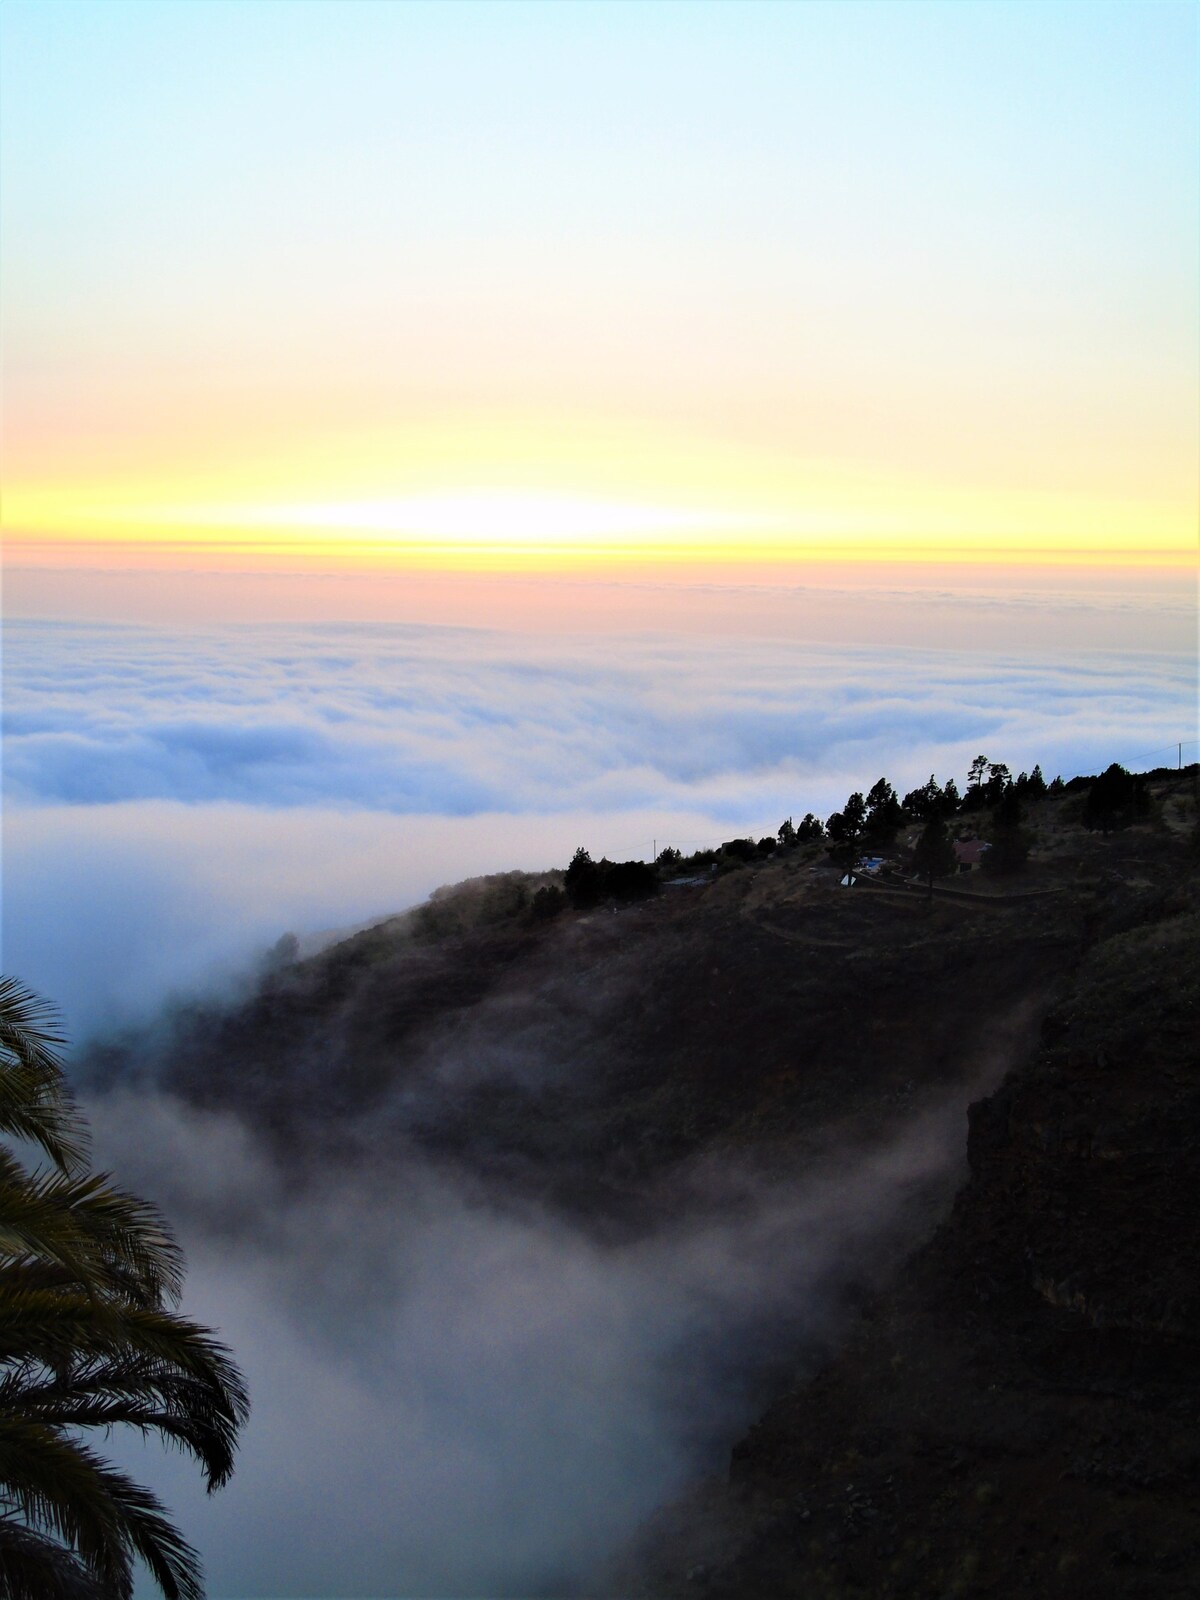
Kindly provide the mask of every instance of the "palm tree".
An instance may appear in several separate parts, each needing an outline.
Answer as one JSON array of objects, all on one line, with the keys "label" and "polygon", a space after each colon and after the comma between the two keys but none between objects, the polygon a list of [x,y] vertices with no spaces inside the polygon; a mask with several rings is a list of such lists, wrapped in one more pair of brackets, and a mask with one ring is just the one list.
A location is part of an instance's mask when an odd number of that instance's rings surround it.
[{"label": "palm tree", "polygon": [[227,1350],[205,1329],[177,1312],[183,1273],[182,1255],[156,1209],[111,1185],[108,1175],[86,1170],[87,1132],[64,1081],[60,1053],[63,1044],[50,1008],[13,979],[0,979],[0,1133],[36,1145],[53,1165],[33,1172],[0,1144],[0,1600],[130,1600],[135,1561],[143,1561],[167,1600],[202,1600],[199,1558],[174,1527],[157,1497],[106,1462],[81,1436],[81,1430],[122,1424],[172,1443],[198,1461],[211,1492],[232,1473],[237,1435],[248,1414],[247,1392]]}]

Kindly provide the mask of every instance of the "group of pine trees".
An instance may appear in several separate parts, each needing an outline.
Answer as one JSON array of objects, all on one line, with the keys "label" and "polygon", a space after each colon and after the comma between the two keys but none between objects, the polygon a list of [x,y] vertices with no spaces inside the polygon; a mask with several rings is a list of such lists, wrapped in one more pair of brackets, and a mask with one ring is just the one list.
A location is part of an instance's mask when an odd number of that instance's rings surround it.
[{"label": "group of pine trees", "polygon": [[824,822],[809,811],[798,824],[790,816],[781,823],[775,836],[738,838],[686,855],[670,845],[658,853],[654,863],[595,861],[581,846],[566,870],[563,888],[539,888],[531,906],[534,918],[549,918],[568,906],[585,910],[603,902],[627,902],[652,896],[662,880],[722,866],[733,866],[821,842],[834,863],[849,873],[866,853],[889,851],[902,827],[923,824],[913,850],[912,868],[930,883],[957,870],[951,824],[983,825],[986,811],[987,850],[981,863],[986,871],[1004,876],[1022,870],[1029,855],[1029,836],[1025,826],[1025,805],[1082,785],[1089,787],[1081,818],[1086,827],[1110,831],[1144,815],[1148,802],[1143,782],[1115,763],[1096,779],[1046,780],[1039,765],[1014,777],[1008,766],[980,754],[971,763],[964,791],[950,777],[943,786],[935,777],[901,797],[884,776],[865,794],[856,791]]},{"label": "group of pine trees", "polygon": [[[809,838],[826,838],[831,859],[850,872],[865,852],[889,850],[900,828],[917,821],[925,824],[914,849],[913,869],[930,880],[953,873],[957,865],[948,821],[958,815],[991,809],[991,840],[985,863],[989,870],[1007,873],[1019,870],[1028,856],[1028,839],[1022,827],[1022,802],[1061,792],[1064,786],[1060,777],[1048,785],[1038,765],[1014,779],[1008,767],[981,754],[971,763],[966,790],[961,794],[952,777],[943,787],[932,773],[927,783],[899,797],[890,782],[882,776],[866,794],[852,792],[842,810],[834,812],[822,827],[811,815],[806,820]],[[800,842],[800,833],[788,818],[778,832],[784,848]]]},{"label": "group of pine trees", "polygon": [[131,1600],[135,1562],[143,1563],[167,1600],[202,1600],[199,1561],[154,1494],[114,1468],[86,1440],[86,1431],[122,1425],[169,1442],[197,1460],[210,1490],[223,1484],[233,1471],[235,1443],[249,1408],[243,1381],[226,1348],[176,1310],[182,1279],[181,1254],[158,1212],[88,1168],[86,1131],[65,1084],[53,1016],[45,1005],[12,979],[0,980],[0,1134],[34,1150],[48,1165],[31,1167],[8,1145],[0,1144],[0,1596],[5,1600]]}]

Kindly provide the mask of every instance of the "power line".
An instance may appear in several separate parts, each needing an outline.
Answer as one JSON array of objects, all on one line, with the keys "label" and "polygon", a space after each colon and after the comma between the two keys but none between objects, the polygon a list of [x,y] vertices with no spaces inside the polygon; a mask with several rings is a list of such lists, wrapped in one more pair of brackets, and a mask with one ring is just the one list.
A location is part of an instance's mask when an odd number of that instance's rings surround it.
[{"label": "power line", "polygon": [[1179,764],[1182,765],[1182,752],[1184,748],[1200,744],[1200,739],[1193,738],[1174,741],[1170,744],[1149,751],[1131,755],[1128,759],[1134,762],[1149,760],[1153,756],[1173,751],[1177,752],[1179,757]]},{"label": "power line", "polygon": [[[1155,756],[1176,751],[1179,767],[1182,768],[1184,750],[1200,744],[1200,738],[1190,738],[1175,741],[1150,751],[1127,756],[1129,763],[1147,761]],[[665,841],[673,848],[685,847],[695,850],[718,848],[727,841],[714,835],[703,838],[682,839],[672,835]],[[651,841],[651,860],[656,860],[659,853],[657,837]],[[740,837],[753,838],[752,832]]]}]

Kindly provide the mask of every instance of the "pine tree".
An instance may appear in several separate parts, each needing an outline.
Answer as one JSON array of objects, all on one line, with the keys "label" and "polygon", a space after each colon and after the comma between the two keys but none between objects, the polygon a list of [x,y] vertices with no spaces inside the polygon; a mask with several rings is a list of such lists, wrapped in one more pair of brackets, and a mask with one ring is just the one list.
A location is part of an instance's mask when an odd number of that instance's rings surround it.
[{"label": "pine tree", "polygon": [[928,880],[930,901],[933,896],[933,884],[935,877],[946,877],[956,870],[956,857],[944,818],[940,815],[935,815],[927,823],[914,848],[913,865],[916,871]]}]

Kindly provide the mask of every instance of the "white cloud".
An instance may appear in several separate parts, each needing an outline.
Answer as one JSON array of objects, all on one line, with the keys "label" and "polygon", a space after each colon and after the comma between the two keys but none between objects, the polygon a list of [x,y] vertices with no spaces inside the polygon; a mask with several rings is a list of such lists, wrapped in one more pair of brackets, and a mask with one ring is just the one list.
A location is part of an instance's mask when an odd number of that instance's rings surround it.
[{"label": "white cloud", "polygon": [[963,771],[961,752],[978,739],[1004,740],[1008,763],[1091,757],[1102,738],[1109,759],[1175,736],[1192,709],[1193,675],[1184,658],[1101,654],[1072,658],[804,645],[784,640],[654,638],[557,642],[463,629],[397,627],[234,629],[196,634],[25,625],[9,638],[6,716],[6,788],[10,799],[28,803],[100,804],[128,800],[227,801],[272,807],[325,805],[440,815],[567,810],[588,805],[595,790],[607,806],[646,803],[646,789],[675,805],[707,784],[779,774],[842,776],[852,764],[890,762],[899,782],[919,775],[914,746]]},{"label": "white cloud", "polygon": [[611,855],[649,855],[654,840],[692,846],[774,829],[785,814],[828,813],[884,773],[903,791],[935,772],[962,780],[974,754],[1071,775],[1167,746],[1190,726],[1195,674],[1189,658],[1143,653],[1062,656],[824,645],[739,635],[564,639],[447,627],[324,624],[194,630],[28,623],[10,628],[6,646],[5,962],[64,1003],[78,1028],[124,1014],[215,970],[225,971],[283,931],[344,925],[401,908],[437,885],[482,871],[564,864],[578,843]]}]

